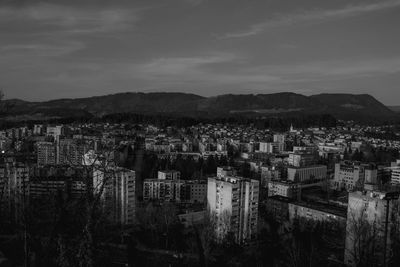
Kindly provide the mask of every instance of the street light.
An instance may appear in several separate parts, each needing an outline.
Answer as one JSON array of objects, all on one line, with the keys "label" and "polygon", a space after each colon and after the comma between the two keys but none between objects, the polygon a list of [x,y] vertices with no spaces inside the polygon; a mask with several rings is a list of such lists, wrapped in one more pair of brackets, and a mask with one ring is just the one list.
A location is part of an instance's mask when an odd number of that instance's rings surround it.
[{"label": "street light", "polygon": [[389,212],[389,206],[390,200],[395,200],[399,199],[400,193],[400,192],[396,191],[398,192],[390,192],[386,193],[382,200],[387,200],[386,209],[385,230],[384,235],[384,259],[383,266],[386,267],[387,265],[387,240],[388,230]]}]

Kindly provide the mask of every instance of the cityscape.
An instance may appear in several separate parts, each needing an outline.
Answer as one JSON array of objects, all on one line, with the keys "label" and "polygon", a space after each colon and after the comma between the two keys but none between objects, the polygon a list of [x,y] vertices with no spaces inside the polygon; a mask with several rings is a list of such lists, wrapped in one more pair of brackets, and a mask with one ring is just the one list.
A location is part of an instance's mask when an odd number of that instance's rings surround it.
[{"label": "cityscape", "polygon": [[51,0],[0,0],[0,267],[198,267],[249,266],[262,267],[400,267],[400,80],[400,0],[277,1],[189,0],[113,0]]},{"label": "cityscape", "polygon": [[392,266],[398,265],[400,168],[400,134],[394,139],[381,138],[392,126],[365,126],[352,122],[338,121],[335,127],[316,126],[303,128],[292,125],[285,131],[233,123],[201,123],[186,127],[171,125],[164,128],[150,123],[100,123],[38,124],[10,128],[0,131],[2,156],[1,173],[1,249],[16,266],[22,266],[24,262],[30,266],[157,266],[208,266],[249,264],[253,266],[318,266],[325,264],[332,266]]}]

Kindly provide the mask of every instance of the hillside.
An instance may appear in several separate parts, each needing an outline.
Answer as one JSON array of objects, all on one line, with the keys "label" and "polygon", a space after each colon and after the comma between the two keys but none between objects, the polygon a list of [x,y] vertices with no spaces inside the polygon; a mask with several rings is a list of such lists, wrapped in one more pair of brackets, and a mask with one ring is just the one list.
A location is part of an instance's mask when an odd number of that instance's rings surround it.
[{"label": "hillside", "polygon": [[318,95],[309,96],[312,100],[319,101],[323,106],[321,112],[327,113],[332,115],[338,118],[358,120],[369,120],[390,118],[395,116],[394,112],[370,95],[366,94],[361,94],[357,95],[351,94],[320,94]]},{"label": "hillside", "polygon": [[389,109],[397,113],[400,113],[400,106],[388,106]]},{"label": "hillside", "polygon": [[397,114],[369,95],[339,94],[322,94],[310,96],[305,96],[300,94],[284,92],[272,94],[248,94],[236,95],[230,94],[207,98],[193,94],[179,93],[123,93],[85,98],[71,99],[60,99],[42,102],[30,102],[19,100],[7,100],[6,102],[12,105],[10,112],[12,116],[54,117],[83,116],[100,116],[117,113],[161,114],[172,114],[180,116],[201,116],[210,117],[233,116],[239,114],[252,116],[253,115],[274,116],[292,114],[330,114],[339,119],[349,119],[362,121],[373,120],[385,120],[397,118]]}]

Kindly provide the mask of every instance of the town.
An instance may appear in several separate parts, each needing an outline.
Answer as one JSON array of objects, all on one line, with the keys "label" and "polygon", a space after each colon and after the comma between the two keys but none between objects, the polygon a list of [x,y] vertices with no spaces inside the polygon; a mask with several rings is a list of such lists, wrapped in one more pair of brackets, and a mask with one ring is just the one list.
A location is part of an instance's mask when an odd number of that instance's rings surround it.
[{"label": "town", "polygon": [[107,123],[95,122],[56,124],[47,123],[13,127],[0,131],[1,166],[0,171],[0,255],[13,266],[240,266],[245,265],[253,266],[398,266],[400,259],[400,201],[400,133],[394,125],[368,126],[346,121],[338,121],[335,127],[320,126],[306,127],[292,124],[285,130],[277,130],[252,124],[226,123],[200,123],[189,126],[159,126],[152,123]]}]

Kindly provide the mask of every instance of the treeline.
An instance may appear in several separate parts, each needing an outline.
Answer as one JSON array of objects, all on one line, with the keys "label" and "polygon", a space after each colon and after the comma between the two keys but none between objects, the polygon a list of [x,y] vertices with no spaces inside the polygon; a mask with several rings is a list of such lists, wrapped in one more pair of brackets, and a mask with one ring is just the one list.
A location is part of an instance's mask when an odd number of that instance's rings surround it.
[{"label": "treeline", "polygon": [[101,122],[116,123],[145,124],[152,124],[161,127],[173,126],[178,127],[187,127],[202,123],[216,124],[214,123],[245,125],[253,125],[260,129],[265,129],[269,128],[275,130],[283,131],[288,129],[292,124],[295,128],[304,129],[312,126],[325,127],[335,127],[338,121],[332,115],[326,114],[279,114],[279,116],[255,116],[254,114],[212,116],[201,114],[191,116],[187,116],[180,114],[149,114],[127,113],[118,113],[105,115],[100,117],[94,116],[88,113],[86,115],[62,117],[63,114],[59,114],[61,118],[57,118],[38,120],[25,120],[21,121],[4,119],[0,120],[0,129],[24,126],[33,127],[34,124],[41,124],[45,123],[52,124],[91,123],[103,123]]},{"label": "treeline", "polygon": [[380,132],[373,132],[369,131],[365,132],[365,136],[369,138],[373,138],[378,139],[390,141],[399,141],[400,139],[400,135],[397,135],[395,131],[393,130],[386,130],[388,131]]},{"label": "treeline", "polygon": [[223,156],[219,157],[210,156],[206,159],[200,158],[196,160],[192,157],[183,157],[179,155],[175,158],[160,158],[155,154],[151,153],[147,153],[144,157],[142,168],[142,174],[144,178],[156,178],[157,176],[158,170],[176,170],[181,172],[181,178],[185,180],[186,179],[200,179],[208,175],[212,175],[216,174],[217,168],[219,166],[224,166],[228,165],[229,161],[228,157]]},{"label": "treeline", "polygon": [[202,123],[208,124],[213,124],[220,123],[224,124],[253,125],[260,129],[264,129],[268,128],[281,131],[286,130],[292,125],[296,128],[307,128],[311,126],[328,127],[336,127],[337,121],[332,115],[307,115],[295,117],[249,117],[245,116],[225,117],[212,118],[202,117],[191,117],[168,115],[152,115],[129,113],[118,113],[116,114],[111,114],[100,117],[90,116],[55,118],[43,120],[27,120],[23,121],[5,120],[0,120],[0,129],[5,129],[9,128],[26,126],[31,127],[36,124],[60,124],[83,123],[103,123],[101,122],[116,123],[145,124],[152,124],[162,128],[170,126],[181,127],[188,127]]},{"label": "treeline", "polygon": [[344,159],[346,160],[359,161],[365,163],[375,162],[380,163],[389,163],[394,161],[399,158],[400,154],[398,148],[386,148],[380,147],[376,148],[372,146],[368,145],[363,147],[360,150],[355,148],[354,152],[351,148],[344,152]]},{"label": "treeline", "polygon": [[87,123],[91,122],[96,119],[92,116],[78,116],[76,117],[68,117],[56,118],[41,120],[14,120],[0,119],[0,130],[1,130],[18,127],[26,127],[24,126],[31,128],[36,124],[62,124],[83,123]]},{"label": "treeline", "polygon": [[150,115],[130,113],[120,113],[116,114],[104,115],[101,119],[94,119],[95,122],[97,120],[112,123],[124,123],[141,124],[150,123],[162,127],[172,126],[181,127],[187,127],[201,123],[208,123],[212,124],[219,123],[223,123],[243,125],[253,125],[260,129],[264,129],[268,128],[276,130],[287,130],[292,125],[297,128],[307,128],[311,126],[328,127],[335,127],[337,124],[337,120],[332,116],[328,114],[312,115],[306,115],[274,117],[248,116],[241,115],[222,117],[216,117],[212,118],[208,117],[189,117],[160,114],[156,115]]}]

